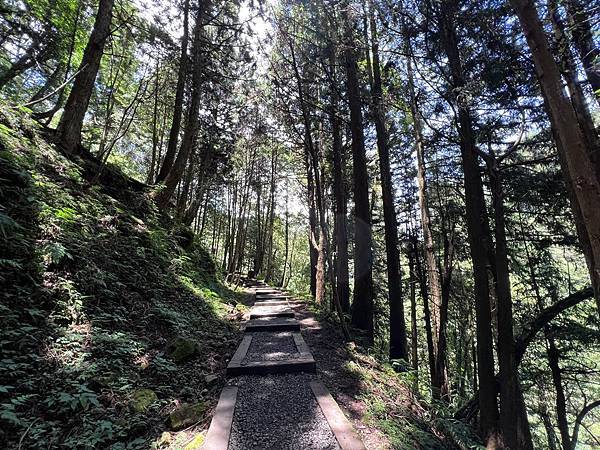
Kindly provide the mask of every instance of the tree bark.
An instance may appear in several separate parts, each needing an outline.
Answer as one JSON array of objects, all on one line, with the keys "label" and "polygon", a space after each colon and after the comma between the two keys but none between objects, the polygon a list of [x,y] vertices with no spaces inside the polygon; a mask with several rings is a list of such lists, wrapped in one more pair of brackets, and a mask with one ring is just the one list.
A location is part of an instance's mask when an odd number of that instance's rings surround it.
[{"label": "tree bark", "polygon": [[156,183],[164,182],[172,167],[176,152],[181,124],[185,87],[187,76],[187,65],[188,57],[187,52],[189,37],[189,0],[186,0],[184,4],[183,30],[178,75],[172,121],[165,156],[156,179]]},{"label": "tree bark", "polygon": [[347,209],[346,193],[344,179],[344,152],[341,137],[341,126],[339,114],[339,101],[337,71],[337,58],[335,46],[330,36],[328,46],[328,54],[330,73],[330,103],[328,112],[329,120],[331,125],[332,141],[333,177],[335,205],[335,243],[336,247],[335,274],[337,295],[341,304],[342,310],[347,313],[350,309],[350,294],[348,260]]},{"label": "tree bark", "polygon": [[92,32],[84,51],[78,74],[75,78],[73,86],[66,102],[64,110],[57,129],[57,136],[67,153],[71,154],[76,153],[81,142],[81,133],[84,119],[94,87],[95,81],[103,53],[106,40],[109,36],[114,0],[100,0],[99,5]]},{"label": "tree bark", "polygon": [[600,71],[598,67],[600,63],[600,49],[595,45],[592,30],[590,23],[592,16],[591,11],[586,12],[582,4],[579,0],[568,0],[565,2],[571,30],[575,46],[580,56],[588,81],[593,89],[596,100],[600,106]]},{"label": "tree bark", "polygon": [[368,173],[364,142],[362,109],[360,94],[356,50],[354,46],[354,32],[355,25],[348,15],[347,3],[343,9],[343,18],[345,22],[345,50],[346,86],[350,108],[352,143],[353,177],[354,201],[354,288],[352,310],[352,322],[354,326],[365,331],[368,338],[372,341],[374,328],[373,313],[372,270],[372,239]]},{"label": "tree bark", "polygon": [[548,363],[551,370],[553,383],[555,389],[556,399],[556,409],[559,432],[560,432],[562,445],[563,450],[572,450],[571,439],[569,432],[568,421],[566,409],[566,399],[562,381],[562,374],[559,362],[559,353],[554,340],[547,326],[545,329],[547,344],[547,351]]},{"label": "tree bark", "polygon": [[[600,184],[589,156],[589,152],[574,110],[563,88],[558,66],[550,50],[548,42],[535,5],[532,0],[511,0],[530,48],[537,75],[548,107],[548,111],[558,140],[557,147],[561,155],[562,172],[567,182],[573,184],[571,203],[574,209],[580,208],[581,216],[574,219],[583,221],[578,231],[585,229],[589,243],[589,248],[584,247],[587,262],[598,308],[600,312]],[[583,242],[587,238],[579,236]]]},{"label": "tree bark", "polygon": [[449,295],[442,298],[442,287],[437,259],[435,254],[433,234],[431,223],[431,216],[428,204],[427,184],[422,131],[422,123],[416,97],[412,64],[412,51],[408,36],[406,36],[407,61],[408,85],[411,113],[413,121],[413,131],[415,139],[415,148],[417,163],[417,175],[418,199],[424,243],[425,260],[429,285],[428,290],[433,307],[433,311],[430,310],[431,316],[433,359],[434,363],[432,375],[432,391],[435,398],[447,398],[449,391],[446,362],[446,320],[441,321],[442,316],[447,319],[448,300]]},{"label": "tree bark", "polygon": [[157,196],[157,204],[163,208],[167,206],[183,174],[184,169],[192,151],[199,127],[199,114],[201,98],[202,74],[203,65],[202,46],[202,38],[203,18],[205,10],[207,6],[205,2],[201,1],[198,8],[194,30],[193,53],[192,89],[190,105],[187,116],[186,126],[178,154],[167,176],[164,181],[165,187]]},{"label": "tree bark", "polygon": [[[480,388],[479,393],[480,428],[485,443],[491,446],[498,445],[498,410],[495,385],[489,282],[487,271],[487,265],[490,242],[484,226],[487,215],[471,117],[468,107],[455,100],[458,111],[458,126],[464,178],[466,218],[471,260],[473,264],[476,312],[478,375]],[[453,90],[462,88],[465,84],[456,33],[451,15],[458,9],[452,0],[442,3],[438,15],[440,22],[442,44],[445,50],[450,68],[450,77]]]},{"label": "tree bark", "polygon": [[371,89],[372,113],[375,124],[381,181],[384,221],[384,231],[386,251],[386,262],[388,286],[389,316],[389,360],[400,359],[409,361],[402,291],[398,231],[394,199],[390,162],[388,135],[385,122],[385,113],[383,101],[383,92],[381,76],[377,27],[374,14],[372,0],[369,0],[369,18],[371,34],[372,70],[372,84]]}]

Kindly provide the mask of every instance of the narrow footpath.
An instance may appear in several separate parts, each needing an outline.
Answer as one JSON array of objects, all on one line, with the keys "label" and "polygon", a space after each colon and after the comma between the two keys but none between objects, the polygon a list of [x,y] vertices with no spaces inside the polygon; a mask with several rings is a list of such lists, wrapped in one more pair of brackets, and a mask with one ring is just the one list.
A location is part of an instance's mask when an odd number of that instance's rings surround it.
[{"label": "narrow footpath", "polygon": [[324,385],[316,376],[316,363],[300,332],[300,324],[295,318],[294,309],[301,304],[286,293],[268,286],[261,282],[253,282],[249,286],[255,292],[255,301],[248,320],[243,325],[244,337],[227,368],[228,384],[222,392],[202,449],[207,450],[281,450],[288,449],[367,450]]}]

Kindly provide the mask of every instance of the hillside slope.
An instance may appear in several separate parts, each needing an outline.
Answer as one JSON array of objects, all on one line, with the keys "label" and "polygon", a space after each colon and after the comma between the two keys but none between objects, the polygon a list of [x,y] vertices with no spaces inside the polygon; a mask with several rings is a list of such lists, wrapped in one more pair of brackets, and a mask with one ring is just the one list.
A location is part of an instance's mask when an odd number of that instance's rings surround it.
[{"label": "hillside slope", "polygon": [[[0,315],[0,442],[6,442],[8,448],[149,448],[153,443],[175,439],[162,431],[208,420],[224,377],[217,377],[236,347],[238,328],[231,320],[239,319],[245,294],[232,291],[219,281],[212,260],[186,230],[171,230],[166,218],[160,216],[141,184],[132,190],[130,181],[113,169],[105,171],[100,183],[88,183],[93,167],[72,163],[48,144],[27,114],[0,107]],[[169,414],[184,404],[196,406],[183,423],[170,423]]]}]

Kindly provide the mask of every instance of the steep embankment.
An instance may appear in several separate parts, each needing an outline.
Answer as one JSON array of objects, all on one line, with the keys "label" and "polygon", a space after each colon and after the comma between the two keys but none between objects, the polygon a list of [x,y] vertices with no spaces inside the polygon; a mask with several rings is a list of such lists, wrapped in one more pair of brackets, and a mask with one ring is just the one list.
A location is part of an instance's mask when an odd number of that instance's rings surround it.
[{"label": "steep embankment", "polygon": [[[146,448],[161,440],[179,448],[193,440],[189,433],[169,434],[162,433],[208,420],[223,378],[213,376],[221,371],[237,345],[237,327],[230,321],[237,318],[243,295],[230,290],[219,282],[211,259],[186,230],[173,230],[157,211],[144,188],[114,170],[106,170],[98,183],[89,183],[95,169],[89,162],[73,163],[49,145],[27,114],[0,106],[0,441],[3,448]],[[182,423],[172,411],[181,411],[181,403],[195,406],[184,410]]]}]

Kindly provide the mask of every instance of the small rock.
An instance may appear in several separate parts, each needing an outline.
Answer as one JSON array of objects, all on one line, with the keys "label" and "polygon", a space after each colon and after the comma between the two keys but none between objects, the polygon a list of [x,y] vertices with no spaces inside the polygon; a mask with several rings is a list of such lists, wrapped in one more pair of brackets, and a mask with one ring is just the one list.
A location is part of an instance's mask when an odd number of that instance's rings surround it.
[{"label": "small rock", "polygon": [[197,422],[201,419],[202,415],[206,408],[206,404],[201,402],[196,404],[188,405],[184,404],[170,414],[169,419],[170,425],[173,430],[181,429],[189,426]]},{"label": "small rock", "polygon": [[133,409],[138,412],[144,412],[158,399],[156,393],[149,389],[141,389],[133,392],[132,405]]},{"label": "small rock", "polygon": [[217,380],[218,380],[218,376],[213,374],[209,374],[204,377],[204,380],[206,384],[210,385]]},{"label": "small rock", "polygon": [[166,350],[168,355],[177,363],[183,362],[191,357],[196,354],[197,350],[197,346],[195,342],[191,340],[182,337],[178,337],[171,341],[168,345]]}]

